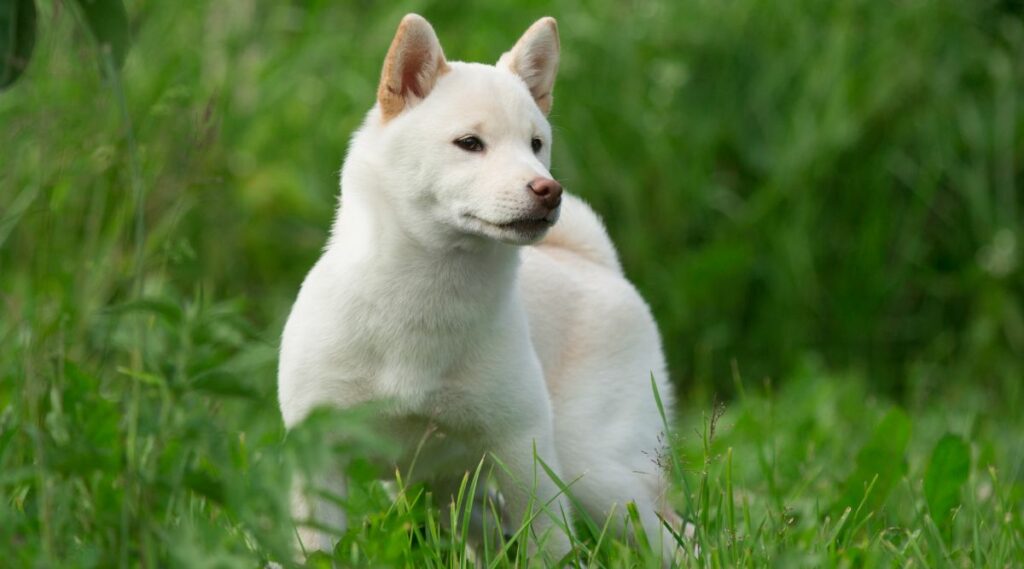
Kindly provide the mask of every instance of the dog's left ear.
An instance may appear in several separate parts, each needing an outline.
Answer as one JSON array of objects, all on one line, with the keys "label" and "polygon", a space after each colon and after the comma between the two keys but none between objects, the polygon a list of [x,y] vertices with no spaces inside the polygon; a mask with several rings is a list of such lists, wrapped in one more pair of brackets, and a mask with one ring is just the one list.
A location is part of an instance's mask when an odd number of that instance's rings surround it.
[{"label": "dog's left ear", "polygon": [[528,87],[537,105],[545,115],[549,114],[553,100],[552,92],[559,63],[559,40],[556,20],[551,17],[545,17],[534,23],[524,34],[510,51],[503,54],[497,65],[506,69],[522,78]]},{"label": "dog's left ear", "polygon": [[385,59],[377,96],[380,106],[383,120],[386,121],[396,116],[408,106],[426,97],[433,88],[438,78],[449,69],[440,44],[435,32],[427,20],[416,14],[408,14],[402,19]]}]

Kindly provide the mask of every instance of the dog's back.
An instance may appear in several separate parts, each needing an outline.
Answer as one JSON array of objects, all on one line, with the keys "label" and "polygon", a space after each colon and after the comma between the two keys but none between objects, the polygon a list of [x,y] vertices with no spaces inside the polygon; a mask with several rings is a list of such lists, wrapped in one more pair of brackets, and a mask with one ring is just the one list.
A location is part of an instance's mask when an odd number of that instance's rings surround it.
[{"label": "dog's back", "polygon": [[616,272],[622,274],[621,266],[615,249],[599,216],[584,202],[574,196],[566,195],[562,207],[562,213],[558,223],[552,227],[537,246],[564,250],[573,253]]}]

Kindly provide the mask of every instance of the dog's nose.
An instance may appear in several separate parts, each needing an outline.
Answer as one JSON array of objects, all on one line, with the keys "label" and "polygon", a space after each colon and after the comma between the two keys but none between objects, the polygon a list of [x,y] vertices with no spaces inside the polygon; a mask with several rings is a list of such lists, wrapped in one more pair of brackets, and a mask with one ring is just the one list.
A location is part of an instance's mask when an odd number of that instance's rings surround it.
[{"label": "dog's nose", "polygon": [[537,178],[526,184],[532,193],[539,199],[544,206],[552,210],[558,207],[561,201],[562,187],[557,181],[547,178]]}]

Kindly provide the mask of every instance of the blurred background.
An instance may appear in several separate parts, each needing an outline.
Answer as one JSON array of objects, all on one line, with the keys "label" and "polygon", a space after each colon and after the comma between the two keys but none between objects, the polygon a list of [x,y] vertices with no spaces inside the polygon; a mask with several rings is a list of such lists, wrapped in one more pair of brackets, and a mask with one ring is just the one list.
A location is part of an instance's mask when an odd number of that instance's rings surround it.
[{"label": "blurred background", "polygon": [[[281,436],[274,412],[274,369],[279,333],[299,285],[324,245],[338,194],[338,175],[348,139],[374,101],[380,66],[400,16],[415,10],[433,22],[449,59],[494,62],[538,16],[558,18],[563,56],[552,115],[554,175],[603,215],[628,274],[654,309],[684,408],[800,381],[794,399],[814,396],[814,377],[827,376],[858,386],[832,398],[880,399],[913,409],[969,400],[975,412],[958,423],[968,433],[978,416],[997,415],[1016,422],[1024,394],[1024,4],[1015,0],[931,0],[533,1],[447,2],[130,0],[122,13],[102,1],[71,3],[39,1],[35,49],[24,75],[0,93],[0,405],[7,436],[0,436],[0,459],[17,466],[44,455],[70,464],[145,461],[144,434],[166,419],[167,401],[196,392],[205,415],[226,417],[218,428],[269,444]],[[185,482],[201,493],[233,459],[203,459],[161,447],[188,465]],[[177,427],[184,440],[212,419],[184,415]],[[128,441],[124,449],[103,443],[111,437]]]},{"label": "blurred background", "polygon": [[[554,174],[603,214],[629,275],[652,305],[663,332],[673,377],[682,389],[731,394],[734,364],[746,381],[781,380],[809,358],[862,372],[877,388],[896,395],[955,381],[1016,390],[1024,373],[1021,246],[1024,131],[1024,42],[1020,5],[1012,2],[741,2],[491,2],[474,5],[422,2],[223,2],[129,3],[131,41],[122,79],[137,146],[138,178],[146,195],[146,288],[245,300],[245,316],[273,340],[299,284],[324,243],[338,193],[338,173],[349,137],[373,103],[382,58],[401,14],[417,10],[433,21],[450,59],[493,62],[537,16],[558,16],[564,52],[551,121],[556,129]],[[132,204],[123,117],[70,10],[43,3],[37,52],[26,76],[0,97],[3,221],[2,283],[9,298],[21,298],[44,283],[27,280],[33,263],[49,286],[76,290],[75,313],[116,300],[124,288],[106,269],[131,260],[132,232],[111,236],[108,226]]]}]

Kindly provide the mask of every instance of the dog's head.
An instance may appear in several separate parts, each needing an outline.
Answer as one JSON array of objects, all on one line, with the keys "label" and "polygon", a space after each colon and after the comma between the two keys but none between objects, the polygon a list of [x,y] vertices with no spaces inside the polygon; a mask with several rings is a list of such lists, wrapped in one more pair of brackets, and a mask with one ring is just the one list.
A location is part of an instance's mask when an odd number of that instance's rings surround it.
[{"label": "dog's head", "polygon": [[473,63],[448,62],[432,26],[419,15],[409,14],[402,20],[385,60],[375,108],[369,119],[375,132],[375,145],[385,158],[375,169],[382,178],[382,187],[405,229],[434,237],[440,232],[458,236],[479,236],[515,244],[535,243],[557,221],[562,188],[550,175],[551,129],[546,117],[552,105],[552,92],[559,59],[559,41],[555,19],[545,17],[531,26],[510,51],[504,54],[495,66]]}]

